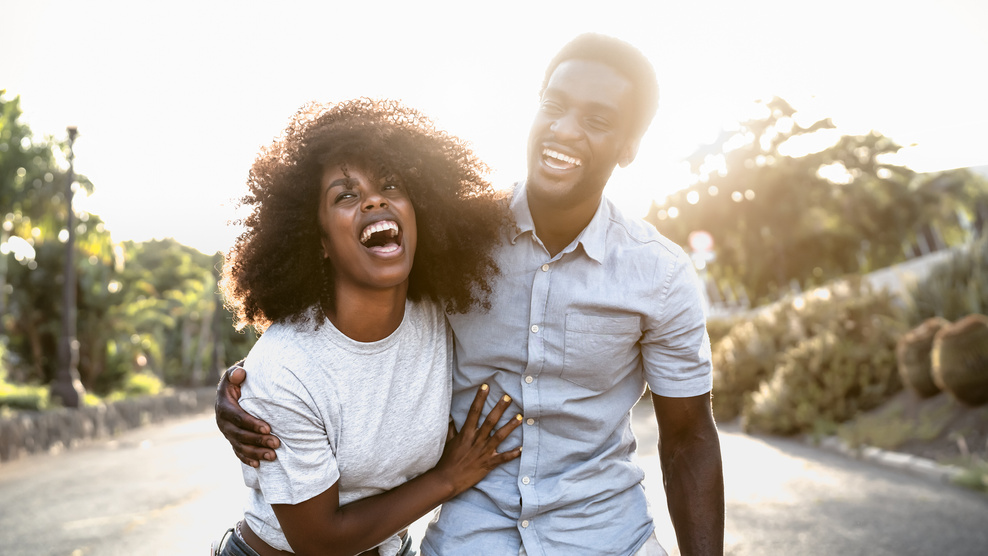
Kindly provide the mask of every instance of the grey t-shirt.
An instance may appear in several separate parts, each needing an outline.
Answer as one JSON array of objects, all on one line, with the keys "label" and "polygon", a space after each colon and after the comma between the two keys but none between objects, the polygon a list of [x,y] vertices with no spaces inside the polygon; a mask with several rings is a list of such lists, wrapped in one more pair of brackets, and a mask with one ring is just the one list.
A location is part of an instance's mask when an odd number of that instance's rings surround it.
[{"label": "grey t-shirt", "polygon": [[[305,325],[275,324],[266,329],[244,362],[248,373],[240,401],[245,410],[270,424],[281,443],[275,462],[262,461],[257,469],[242,464],[244,482],[250,490],[244,516],[251,529],[274,549],[291,550],[270,504],[297,504],[324,492],[339,480],[340,505],[389,490],[432,468],[441,456],[447,431],[451,391],[452,339],[443,312],[432,302],[406,302],[404,319],[396,331],[383,340],[363,344],[346,337],[327,320],[317,330],[313,321]],[[378,547],[382,556],[395,555],[401,543],[396,535]]]}]

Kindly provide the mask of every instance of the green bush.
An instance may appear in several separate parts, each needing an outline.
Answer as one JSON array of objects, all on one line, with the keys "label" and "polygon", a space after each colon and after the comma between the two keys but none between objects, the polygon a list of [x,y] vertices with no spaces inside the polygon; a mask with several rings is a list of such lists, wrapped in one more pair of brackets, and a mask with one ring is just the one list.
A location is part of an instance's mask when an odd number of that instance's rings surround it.
[{"label": "green bush", "polygon": [[[742,320],[725,336],[713,346],[714,383],[713,388],[713,410],[716,419],[723,421],[732,419],[740,415],[746,396],[759,389],[762,382],[770,379],[776,371],[783,352],[829,329],[833,321],[864,318],[865,314],[841,314],[849,309],[848,301],[860,298],[875,296],[860,279],[852,278],[835,284],[827,288],[820,288],[800,297],[790,298],[762,310],[752,317]],[[882,293],[886,313],[892,313],[891,299]]]},{"label": "green bush", "polygon": [[721,339],[714,345],[712,354],[713,368],[713,377],[712,404],[715,420],[724,421],[733,419],[739,415],[743,404],[744,395],[758,388],[759,384],[774,372],[776,359],[783,336],[782,329],[784,325],[774,312],[735,325],[726,336]]},{"label": "green bush", "polygon": [[7,382],[5,373],[0,369],[0,409],[13,410],[42,410],[48,408],[50,404],[48,388],[44,386],[11,384]]},{"label": "green bush", "polygon": [[872,292],[858,281],[849,281],[829,291],[829,295],[810,296],[802,307],[794,307],[807,333],[803,339],[780,353],[774,374],[746,399],[742,411],[742,425],[746,431],[782,434],[832,430],[834,426],[855,416],[858,412],[874,408],[887,400],[902,387],[897,370],[895,355],[896,342],[905,328],[891,295],[885,292]]},{"label": "green bush", "polygon": [[727,335],[735,325],[739,323],[741,319],[729,317],[715,317],[707,320],[706,325],[708,335],[711,345],[715,345],[718,341]]},{"label": "green bush", "polygon": [[988,314],[988,235],[983,235],[980,239],[954,254],[951,258],[935,267],[927,277],[910,285],[906,301],[910,323],[915,325],[929,318],[938,316],[954,322],[969,314]]},{"label": "green bush", "polygon": [[896,355],[899,373],[904,385],[914,391],[922,397],[930,397],[940,392],[941,388],[934,382],[931,372],[932,363],[931,354],[934,338],[937,332],[944,327],[950,325],[949,321],[940,317],[932,317],[927,319],[920,325],[899,338],[896,348]]},{"label": "green bush", "polygon": [[124,379],[121,388],[111,393],[105,397],[105,401],[117,401],[125,398],[149,395],[156,395],[160,393],[164,390],[164,383],[156,376],[148,372],[136,372],[127,375]]},{"label": "green bush", "polygon": [[988,317],[978,314],[972,314],[940,330],[935,336],[932,353],[932,378],[941,389],[948,392],[958,401],[971,406],[977,406],[988,403]]}]

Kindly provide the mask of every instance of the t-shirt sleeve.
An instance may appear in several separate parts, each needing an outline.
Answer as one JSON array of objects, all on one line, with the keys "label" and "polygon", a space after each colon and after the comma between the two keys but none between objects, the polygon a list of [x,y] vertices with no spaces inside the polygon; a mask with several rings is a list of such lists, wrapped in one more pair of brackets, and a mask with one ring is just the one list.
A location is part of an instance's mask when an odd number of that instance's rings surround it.
[{"label": "t-shirt sleeve", "polygon": [[302,382],[287,368],[274,368],[252,369],[248,360],[247,365],[248,377],[240,403],[245,410],[271,425],[273,433],[281,442],[275,461],[261,461],[258,468],[244,467],[245,481],[250,483],[247,473],[253,472],[264,499],[267,504],[296,504],[312,498],[330,488],[341,476],[330,438],[335,438],[332,420],[321,414]]},{"label": "t-shirt sleeve", "polygon": [[712,382],[711,350],[705,324],[706,320],[700,290],[699,278],[685,253],[680,251],[674,262],[659,269],[654,285],[657,302],[646,319],[646,326],[641,343],[644,368],[647,382],[651,391],[656,394],[669,397],[689,397],[703,394],[711,390]]}]

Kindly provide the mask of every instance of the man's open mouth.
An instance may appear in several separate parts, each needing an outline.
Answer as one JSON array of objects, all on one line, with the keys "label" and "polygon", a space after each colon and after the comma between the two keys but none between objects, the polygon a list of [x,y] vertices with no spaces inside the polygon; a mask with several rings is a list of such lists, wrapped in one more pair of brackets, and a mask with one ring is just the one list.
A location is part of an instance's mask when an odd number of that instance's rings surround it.
[{"label": "man's open mouth", "polygon": [[558,170],[566,170],[576,168],[582,166],[582,161],[578,158],[573,157],[545,147],[542,152],[543,162],[550,168]]}]

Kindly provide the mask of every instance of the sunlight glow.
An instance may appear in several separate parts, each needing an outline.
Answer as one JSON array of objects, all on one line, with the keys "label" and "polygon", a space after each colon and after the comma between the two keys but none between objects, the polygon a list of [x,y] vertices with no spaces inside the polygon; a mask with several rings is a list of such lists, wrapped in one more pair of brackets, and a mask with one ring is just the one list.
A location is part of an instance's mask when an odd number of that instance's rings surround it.
[{"label": "sunlight glow", "polygon": [[838,162],[833,163],[825,166],[821,166],[817,173],[820,177],[829,181],[835,184],[845,185],[849,184],[853,181],[853,177],[842,163]]},{"label": "sunlight glow", "polygon": [[[706,179],[682,170],[684,158],[742,122],[767,116],[764,99],[779,96],[795,108],[794,122],[785,117],[777,123],[780,133],[830,117],[837,128],[795,138],[780,148],[780,155],[799,156],[826,148],[842,135],[880,132],[906,147],[888,161],[926,172],[988,163],[983,130],[988,124],[988,103],[983,102],[983,78],[970,61],[988,59],[988,40],[978,25],[988,17],[988,3],[913,3],[896,11],[896,25],[888,26],[890,1],[867,3],[839,0],[826,11],[754,0],[738,10],[735,2],[642,4],[641,0],[615,0],[606,11],[582,0],[563,10],[552,3],[501,3],[493,9],[471,5],[396,2],[347,4],[306,1],[275,6],[241,2],[215,22],[185,15],[201,9],[193,0],[174,0],[167,11],[136,5],[134,16],[157,22],[144,33],[106,24],[119,14],[118,1],[12,2],[3,15],[17,24],[0,33],[1,68],[8,99],[21,94],[25,120],[37,137],[64,139],[66,124],[78,125],[80,135],[74,146],[76,172],[93,180],[93,199],[77,199],[79,210],[99,214],[117,241],[171,237],[208,253],[227,250],[237,235],[235,201],[245,193],[247,172],[259,147],[269,142],[301,104],[310,100],[336,101],[361,96],[397,98],[433,117],[439,127],[469,142],[477,155],[491,166],[494,185],[503,189],[526,175],[524,147],[545,65],[561,45],[583,31],[594,31],[621,37],[638,46],[654,63],[660,86],[659,110],[632,166],[615,173],[606,193],[627,213],[643,216],[652,201]],[[328,21],[374,21],[377,40],[368,41],[362,26],[334,27],[335,42],[360,45],[359,56],[346,49],[327,49],[322,26]],[[875,65],[855,63],[861,52],[897,52],[881,59],[883,76],[899,76],[906,87],[875,80]],[[71,58],[61,48],[37,48],[38,36],[73,37]],[[724,173],[724,161],[710,160],[701,171],[710,176]],[[728,150],[750,144],[755,137],[747,132],[729,140]],[[773,40],[750,40],[751,28],[773,29]],[[66,168],[65,151],[55,148],[56,165]],[[504,41],[506,27],[527,40]],[[19,145],[25,151],[33,147],[27,139]]]}]

